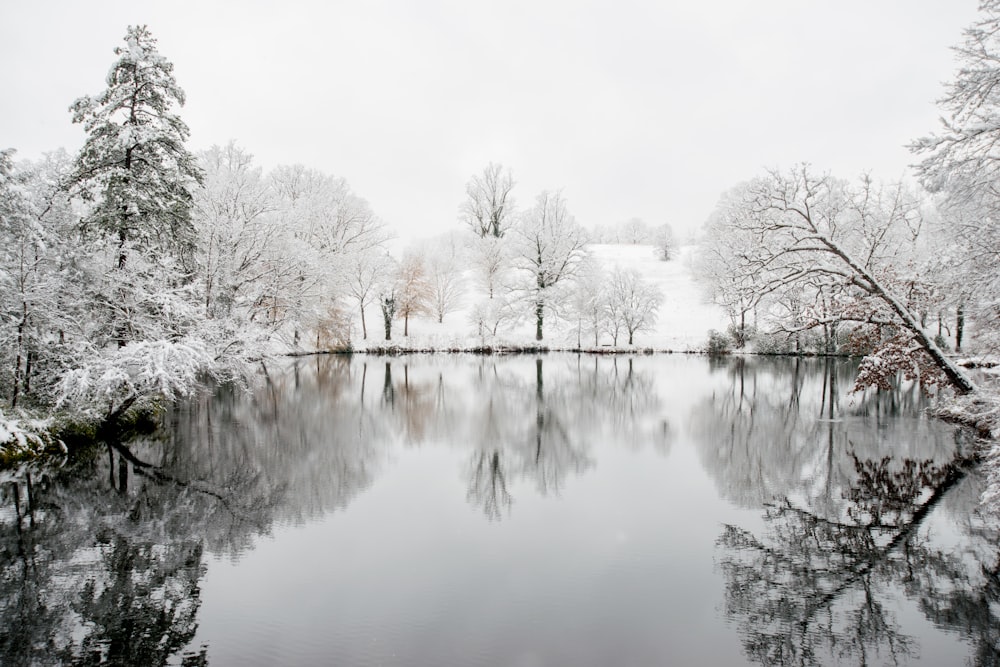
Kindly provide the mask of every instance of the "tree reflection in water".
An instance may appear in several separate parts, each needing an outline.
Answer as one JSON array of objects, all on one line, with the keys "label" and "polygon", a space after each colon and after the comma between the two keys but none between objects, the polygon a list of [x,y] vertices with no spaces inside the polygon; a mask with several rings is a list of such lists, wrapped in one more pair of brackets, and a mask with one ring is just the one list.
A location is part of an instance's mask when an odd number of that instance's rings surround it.
[{"label": "tree reflection in water", "polygon": [[[703,435],[703,457],[718,479],[730,485],[729,496],[744,506],[762,508],[765,528],[757,534],[736,525],[726,525],[717,542],[718,566],[725,578],[725,614],[738,628],[747,658],[764,665],[861,664],[903,663],[919,654],[917,638],[903,634],[897,615],[911,603],[930,621],[975,643],[974,660],[977,665],[1000,665],[1000,530],[979,514],[978,500],[983,483],[971,460],[971,435],[953,430],[951,440],[927,438],[920,417],[885,419],[906,413],[923,401],[917,392],[862,396],[845,407],[836,404],[837,362],[827,361],[823,387],[792,383],[781,390],[768,364],[752,368],[745,363],[731,365],[731,388],[707,401],[697,431]],[[918,441],[927,443],[924,458],[883,454],[886,429],[895,429],[892,440],[915,449]],[[803,419],[809,413],[823,415],[822,419]]]},{"label": "tree reflection in water", "polygon": [[[175,407],[166,414],[164,428],[156,437],[109,444],[58,469],[22,469],[0,488],[0,664],[205,664],[207,646],[190,646],[196,631],[206,552],[236,559],[277,523],[303,523],[346,506],[370,484],[397,444],[416,447],[428,442],[447,442],[470,448],[466,499],[491,519],[498,519],[512,507],[514,486],[525,481],[542,494],[558,493],[568,476],[582,473],[594,464],[589,450],[594,439],[612,437],[667,445],[663,418],[648,375],[633,369],[630,359],[584,362],[580,357],[562,357],[558,362],[540,358],[449,360],[420,358],[362,359],[317,356],[280,367],[261,367],[261,384],[247,395],[226,386]],[[612,402],[628,415],[605,424],[600,414]]]},{"label": "tree reflection in water", "polygon": [[515,480],[529,480],[540,495],[559,494],[569,474],[578,475],[595,465],[589,453],[596,438],[628,443],[651,443],[664,451],[669,445],[670,429],[660,414],[661,406],[649,374],[634,370],[632,358],[601,359],[577,357],[561,363],[534,358],[534,373],[500,372],[497,360],[483,358],[475,378],[476,396],[483,399],[476,404],[468,406],[470,418],[452,424],[454,428],[474,428],[468,436],[474,447],[468,466],[468,499],[491,520],[498,520],[511,509],[514,499],[510,489]]}]

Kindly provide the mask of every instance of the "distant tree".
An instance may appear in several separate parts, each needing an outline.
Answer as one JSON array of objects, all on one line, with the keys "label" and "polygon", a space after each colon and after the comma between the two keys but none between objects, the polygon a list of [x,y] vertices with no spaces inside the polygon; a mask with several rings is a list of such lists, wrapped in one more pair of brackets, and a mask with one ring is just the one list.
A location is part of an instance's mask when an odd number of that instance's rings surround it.
[{"label": "distant tree", "polygon": [[756,288],[755,275],[733,269],[743,255],[751,251],[757,242],[753,232],[728,223],[728,212],[733,207],[739,207],[743,184],[723,194],[717,207],[706,223],[702,239],[694,255],[692,268],[699,281],[706,287],[714,303],[722,307],[729,317],[735,347],[742,350],[748,339],[748,332],[754,327],[756,310],[761,302],[767,295]]},{"label": "distant tree", "polygon": [[593,256],[588,254],[583,259],[577,269],[569,299],[570,308],[577,323],[577,347],[581,349],[584,332],[593,336],[593,345],[598,346],[600,334],[607,328],[608,311],[606,294],[607,288],[607,276]]},{"label": "distant tree", "polygon": [[676,251],[676,240],[672,228],[667,222],[651,230],[651,242],[655,245],[657,254],[660,260],[665,261],[669,261],[674,258]]},{"label": "distant tree", "polygon": [[619,242],[628,245],[638,245],[648,243],[651,237],[651,231],[648,225],[639,218],[634,217],[620,224],[618,234]]},{"label": "distant tree", "polygon": [[[302,165],[279,166],[272,171],[269,179],[278,203],[278,218],[285,233],[284,237],[295,258],[288,263],[297,273],[296,289],[281,299],[285,317],[294,328],[293,341],[299,341],[300,333],[319,328],[331,334],[336,320],[343,324],[347,321],[339,316],[333,317],[343,299],[349,296],[349,256],[382,247],[389,236],[384,224],[372,211],[367,202],[353,192],[345,180]],[[335,334],[341,341],[349,337],[347,330]]]},{"label": "distant tree", "polygon": [[632,346],[636,332],[650,330],[655,323],[657,312],[663,300],[663,294],[656,286],[646,283],[635,269],[627,268],[616,268],[610,275],[608,288],[604,294],[609,306],[608,310],[615,321],[615,341],[616,345],[618,326],[628,334],[628,344]]},{"label": "distant tree", "polygon": [[469,249],[470,262],[478,282],[487,293],[488,298],[492,299],[497,293],[505,288],[506,274],[509,269],[511,248],[507,240],[489,236],[480,238],[475,238],[471,243]]},{"label": "distant tree", "polygon": [[430,298],[432,309],[437,318],[438,323],[442,323],[444,316],[458,307],[465,291],[461,261],[462,252],[456,238],[450,234],[433,240],[424,250],[428,286],[430,290]]},{"label": "distant tree", "polygon": [[473,305],[469,314],[469,320],[476,328],[477,334],[484,345],[490,336],[496,336],[501,326],[516,323],[520,317],[516,302],[509,298],[507,294],[499,294],[493,298],[482,299]]},{"label": "distant tree", "polygon": [[544,191],[538,196],[534,207],[524,212],[521,221],[516,227],[515,260],[526,276],[525,289],[536,321],[536,340],[542,340],[545,313],[554,309],[558,304],[555,288],[562,287],[565,281],[573,276],[578,265],[585,255],[586,234],[569,212],[561,193]]},{"label": "distant tree", "polygon": [[491,162],[480,173],[475,175],[466,185],[466,199],[460,207],[460,217],[472,230],[477,235],[482,238],[489,236],[500,238],[505,235],[513,221],[515,205],[511,192],[515,185],[509,169],[505,170],[501,164],[495,164]]},{"label": "distant tree", "polygon": [[367,339],[367,330],[365,314],[365,308],[378,298],[378,288],[394,268],[394,263],[391,257],[379,248],[373,248],[352,253],[345,258],[345,265],[344,272],[348,294],[357,304],[361,318],[363,339]]},{"label": "distant tree", "polygon": [[432,309],[431,303],[433,295],[431,286],[428,280],[423,256],[415,251],[410,251],[405,254],[398,266],[396,280],[396,316],[404,319],[404,336],[408,336],[408,324],[411,316],[430,313]]}]

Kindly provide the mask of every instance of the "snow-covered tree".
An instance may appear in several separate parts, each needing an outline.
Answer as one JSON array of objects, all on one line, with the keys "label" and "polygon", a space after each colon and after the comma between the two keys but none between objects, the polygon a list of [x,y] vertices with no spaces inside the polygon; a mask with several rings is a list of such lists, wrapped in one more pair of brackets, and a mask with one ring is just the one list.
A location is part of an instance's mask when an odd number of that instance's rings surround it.
[{"label": "snow-covered tree", "polygon": [[123,45],[113,51],[119,57],[108,72],[106,89],[98,95],[79,98],[71,107],[74,122],[82,124],[88,136],[78,155],[73,180],[74,191],[93,204],[83,222],[84,229],[114,240],[119,248],[116,259],[117,268],[125,268],[130,243],[140,250],[152,250],[188,256],[194,239],[190,217],[193,190],[201,177],[195,158],[184,145],[189,135],[188,127],[174,111],[175,106],[183,106],[186,97],[173,76],[173,65],[157,51],[155,39],[145,26],[129,26]]},{"label": "snow-covered tree", "polygon": [[515,184],[509,169],[504,169],[503,165],[490,162],[479,174],[475,174],[466,185],[466,198],[460,208],[460,218],[480,238],[490,237],[499,238],[504,236],[514,220],[515,204],[511,193]]},{"label": "snow-covered tree", "polygon": [[283,302],[295,327],[294,340],[298,340],[300,330],[306,331],[316,328],[329,328],[332,324],[329,314],[339,301],[348,295],[347,256],[380,247],[389,237],[384,224],[372,211],[368,203],[353,192],[346,181],[300,165],[280,166],[271,173],[270,180],[275,193],[286,241],[293,248],[294,264],[299,275],[296,291],[285,298]]},{"label": "snow-covered tree", "polygon": [[194,157],[184,145],[190,131],[173,109],[186,100],[173,75],[173,65],[157,52],[156,41],[145,26],[129,26],[124,45],[114,49],[118,57],[107,75],[107,88],[97,96],[80,97],[72,106],[74,122],[83,124],[87,137],[77,157],[70,188],[91,205],[81,223],[96,256],[104,256],[114,270],[105,274],[96,291],[96,306],[105,312],[105,337],[123,347],[128,341],[179,333],[176,327],[188,325],[187,300],[195,234],[191,220],[192,194],[201,176]]},{"label": "snow-covered tree", "polygon": [[476,281],[491,299],[500,292],[505,290],[508,286],[507,274],[510,268],[510,244],[508,240],[491,236],[475,237],[470,243],[468,254]]},{"label": "snow-covered tree", "polygon": [[995,350],[1000,343],[1000,274],[996,269],[1000,256],[1000,193],[996,187],[1000,174],[1000,156],[995,149],[1000,137],[1000,0],[980,0],[980,18],[965,31],[965,41],[955,48],[961,66],[954,80],[947,84],[945,95],[938,103],[944,113],[940,132],[915,140],[910,149],[923,157],[917,168],[922,182],[930,191],[938,194],[946,227],[951,231],[951,246],[958,252],[952,256],[952,262],[965,284],[970,287],[970,300],[961,307],[979,321],[982,340]]},{"label": "snow-covered tree", "polygon": [[[789,329],[814,328],[828,322],[852,322],[876,328],[880,335],[870,341],[874,349],[862,364],[857,386],[882,385],[899,371],[928,383],[952,384],[959,392],[972,391],[974,385],[944,353],[920,324],[919,317],[907,308],[901,271],[921,219],[918,203],[902,185],[881,187],[865,177],[855,186],[826,175],[815,175],[803,164],[786,173],[771,171],[740,188],[735,196],[724,198],[717,213],[721,225],[756,241],[735,258],[728,272],[755,293],[764,296],[797,291],[802,311]],[[834,303],[832,311],[824,311],[824,304]]]},{"label": "snow-covered tree", "polygon": [[648,225],[641,219],[637,217],[633,217],[618,225],[618,242],[623,244],[632,245],[637,245],[649,243],[651,238],[651,231]]},{"label": "snow-covered tree", "polygon": [[651,233],[651,242],[655,245],[658,258],[663,261],[669,261],[675,257],[677,244],[675,236],[672,228],[669,223],[665,223],[653,229]]},{"label": "snow-covered tree", "polygon": [[363,339],[367,339],[366,307],[378,300],[378,291],[381,284],[393,269],[394,263],[391,257],[381,248],[370,248],[351,253],[344,260],[344,273],[347,293],[356,304],[359,310],[361,320]]},{"label": "snow-covered tree", "polygon": [[231,142],[225,146],[213,146],[199,156],[204,175],[203,187],[195,192],[194,220],[198,242],[199,275],[206,318],[225,317],[239,311],[247,320],[254,320],[261,305],[261,295],[273,291],[266,285],[282,279],[277,254],[281,231],[275,218],[276,204],[259,167],[253,166],[253,155]]},{"label": "snow-covered tree", "polygon": [[536,325],[536,340],[542,340],[545,312],[555,312],[559,303],[556,292],[573,276],[578,265],[585,255],[586,234],[567,209],[565,200],[560,193],[544,191],[537,197],[535,206],[524,212],[518,224],[514,227],[515,262],[525,275],[524,288],[534,316]]},{"label": "snow-covered tree", "polygon": [[444,316],[459,306],[465,292],[462,263],[463,255],[462,249],[455,235],[449,234],[433,240],[423,250],[432,309],[439,323],[443,322]]},{"label": "snow-covered tree", "polygon": [[[35,394],[36,403],[63,370],[68,337],[70,346],[79,339],[88,317],[80,308],[85,300],[80,264],[85,259],[79,247],[72,210],[63,188],[72,163],[65,151],[47,154],[40,162],[12,165],[7,154],[0,153],[0,325],[0,355],[4,369],[13,368],[9,397],[11,408],[16,407],[21,396]],[[0,383],[0,393],[4,393],[6,383]]]},{"label": "snow-covered tree", "polygon": [[519,321],[521,316],[516,301],[507,292],[490,298],[481,299],[471,307],[469,315],[469,322],[474,326],[482,344],[486,344],[489,339],[496,336],[502,326],[512,325]]},{"label": "snow-covered tree", "polygon": [[606,330],[608,317],[607,298],[607,276],[593,256],[588,253],[579,264],[568,300],[572,316],[576,323],[577,348],[582,348],[584,333],[593,337],[593,345],[598,346],[600,334]]},{"label": "snow-covered tree", "polygon": [[617,332],[619,328],[628,334],[628,344],[633,345],[635,333],[650,330],[655,323],[658,310],[663,300],[663,294],[657,287],[644,281],[637,270],[630,268],[615,268],[610,274],[608,286],[604,294],[615,332],[614,338],[617,345]]},{"label": "snow-covered tree", "polygon": [[743,184],[723,194],[715,211],[706,223],[703,238],[694,255],[692,268],[699,281],[706,287],[714,303],[722,307],[730,318],[730,325],[736,348],[743,348],[747,340],[749,331],[755,323],[754,314],[760,302],[766,295],[757,289],[754,275],[733,270],[740,257],[751,251],[758,239],[752,232],[728,224],[728,216],[733,207],[738,207],[747,184]]}]

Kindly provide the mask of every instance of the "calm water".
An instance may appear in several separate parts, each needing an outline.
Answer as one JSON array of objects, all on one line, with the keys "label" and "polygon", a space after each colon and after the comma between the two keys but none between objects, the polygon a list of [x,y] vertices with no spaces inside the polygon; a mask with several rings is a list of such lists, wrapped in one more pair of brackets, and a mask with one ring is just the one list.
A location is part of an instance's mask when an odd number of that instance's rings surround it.
[{"label": "calm water", "polygon": [[983,475],[955,463],[973,444],[963,431],[919,416],[926,400],[916,391],[851,396],[852,362],[655,356],[604,358],[551,355],[540,357],[317,357],[268,368],[260,387],[249,395],[223,390],[176,408],[160,437],[99,450],[60,469],[21,470],[2,485],[0,517],[0,660],[1,664],[378,665],[624,665],[999,664],[1000,655],[1000,525],[977,511]]}]

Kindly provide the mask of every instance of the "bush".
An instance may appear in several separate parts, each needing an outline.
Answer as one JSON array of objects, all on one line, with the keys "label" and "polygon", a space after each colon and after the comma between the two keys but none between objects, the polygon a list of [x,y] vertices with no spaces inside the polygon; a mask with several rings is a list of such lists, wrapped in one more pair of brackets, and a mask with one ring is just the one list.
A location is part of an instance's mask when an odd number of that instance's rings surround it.
[{"label": "bush", "polygon": [[757,330],[755,326],[749,325],[742,327],[742,328],[734,324],[730,324],[727,329],[728,336],[732,342],[734,348],[739,349],[743,349],[747,344],[755,339],[757,335]]},{"label": "bush", "polygon": [[727,335],[713,329],[708,332],[708,341],[706,351],[709,355],[724,355],[730,353],[732,342]]},{"label": "bush", "polygon": [[753,350],[759,354],[776,355],[789,353],[790,349],[789,340],[788,336],[780,333],[764,333],[756,338]]}]

